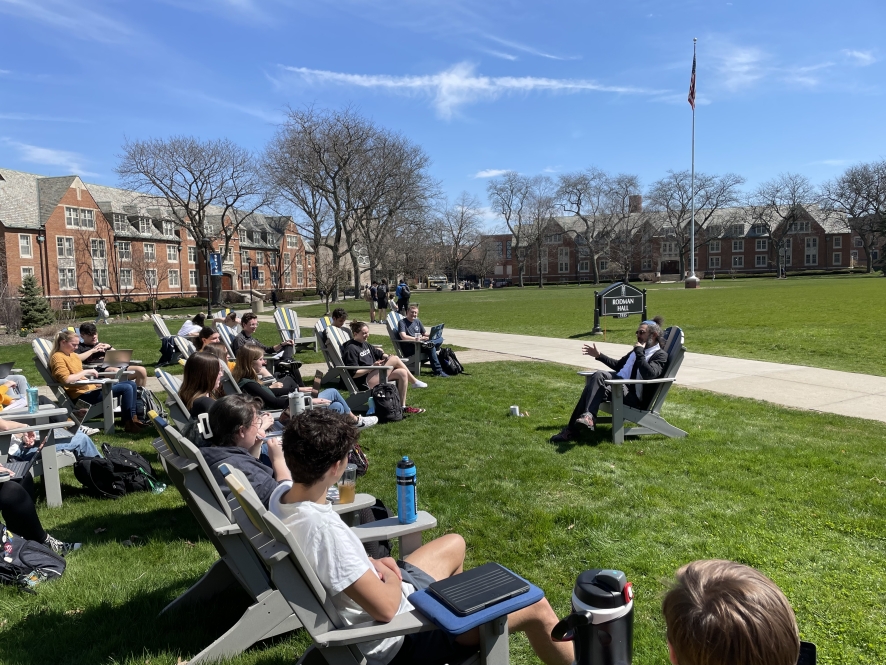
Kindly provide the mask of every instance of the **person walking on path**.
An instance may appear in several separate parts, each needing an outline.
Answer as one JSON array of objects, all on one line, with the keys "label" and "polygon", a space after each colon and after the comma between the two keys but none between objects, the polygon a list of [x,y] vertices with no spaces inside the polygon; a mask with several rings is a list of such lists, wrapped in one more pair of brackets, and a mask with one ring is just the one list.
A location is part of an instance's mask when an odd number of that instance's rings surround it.
[{"label": "person walking on path", "polygon": [[95,321],[96,325],[101,318],[105,324],[110,325],[108,320],[109,314],[107,310],[107,306],[103,298],[100,298],[95,307],[97,315]]},{"label": "person walking on path", "polygon": [[401,279],[396,291],[398,311],[401,315],[405,316],[409,307],[409,302],[411,295],[411,291],[406,283],[405,279]]},{"label": "person walking on path", "polygon": [[382,324],[388,308],[388,285],[386,279],[382,279],[381,282],[377,288],[377,294],[378,316],[377,322]]},{"label": "person walking on path", "polygon": [[278,297],[276,288],[273,288],[271,294],[271,299],[273,306],[275,310],[278,308]]}]

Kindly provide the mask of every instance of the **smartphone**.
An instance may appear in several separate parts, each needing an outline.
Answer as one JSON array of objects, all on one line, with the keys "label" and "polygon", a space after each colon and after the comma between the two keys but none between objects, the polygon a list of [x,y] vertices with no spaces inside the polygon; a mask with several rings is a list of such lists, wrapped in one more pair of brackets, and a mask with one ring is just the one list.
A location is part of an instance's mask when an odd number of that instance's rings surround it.
[{"label": "smartphone", "polygon": [[814,643],[801,641],[800,646],[800,651],[797,665],[816,665],[817,653],[816,646]]},{"label": "smartphone", "polygon": [[0,481],[4,481],[9,479],[11,477],[11,473],[7,470],[2,470],[4,471],[0,471]]}]

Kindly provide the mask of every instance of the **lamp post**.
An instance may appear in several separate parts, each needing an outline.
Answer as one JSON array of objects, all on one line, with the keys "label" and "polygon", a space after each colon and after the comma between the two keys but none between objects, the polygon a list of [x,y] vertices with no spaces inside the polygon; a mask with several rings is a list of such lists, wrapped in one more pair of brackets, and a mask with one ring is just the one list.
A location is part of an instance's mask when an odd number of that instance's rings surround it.
[{"label": "lamp post", "polygon": [[251,311],[254,311],[254,297],[252,281],[252,273],[251,269],[252,259],[248,255],[247,260],[247,274],[249,282],[250,307]]},{"label": "lamp post", "polygon": [[211,308],[212,295],[211,290],[211,274],[210,261],[209,257],[212,249],[212,241],[208,238],[204,237],[201,241],[204,249],[206,268],[207,292],[207,313],[210,320],[212,315]]}]

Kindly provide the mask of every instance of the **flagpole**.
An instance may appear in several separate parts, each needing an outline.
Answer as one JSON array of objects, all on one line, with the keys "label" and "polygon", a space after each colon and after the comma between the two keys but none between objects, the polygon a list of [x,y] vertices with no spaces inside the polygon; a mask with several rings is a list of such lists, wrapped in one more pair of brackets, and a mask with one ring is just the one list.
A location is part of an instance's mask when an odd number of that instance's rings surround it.
[{"label": "flagpole", "polygon": [[685,288],[697,288],[699,281],[700,281],[696,275],[695,264],[695,152],[695,80],[696,58],[696,50],[697,38],[693,38],[693,62],[691,99],[692,113],[691,159],[691,204],[690,249],[690,276],[686,279]]}]

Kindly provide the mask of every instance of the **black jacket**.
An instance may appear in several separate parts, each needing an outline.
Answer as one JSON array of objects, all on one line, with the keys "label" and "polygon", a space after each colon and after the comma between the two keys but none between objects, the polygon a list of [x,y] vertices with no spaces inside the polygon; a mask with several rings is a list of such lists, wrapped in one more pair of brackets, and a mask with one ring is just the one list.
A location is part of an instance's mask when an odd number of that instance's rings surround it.
[{"label": "black jacket", "polygon": [[[631,355],[635,355],[634,365],[635,371],[635,378],[645,380],[656,379],[662,375],[668,362],[668,354],[660,348],[647,360],[645,356],[645,349],[636,346],[630,353],[617,360],[601,354],[596,360],[608,366],[617,373],[624,367]],[[644,409],[648,405],[648,401],[655,390],[648,389],[641,391],[640,403]],[[628,391],[636,393],[636,385],[627,385]]]}]

